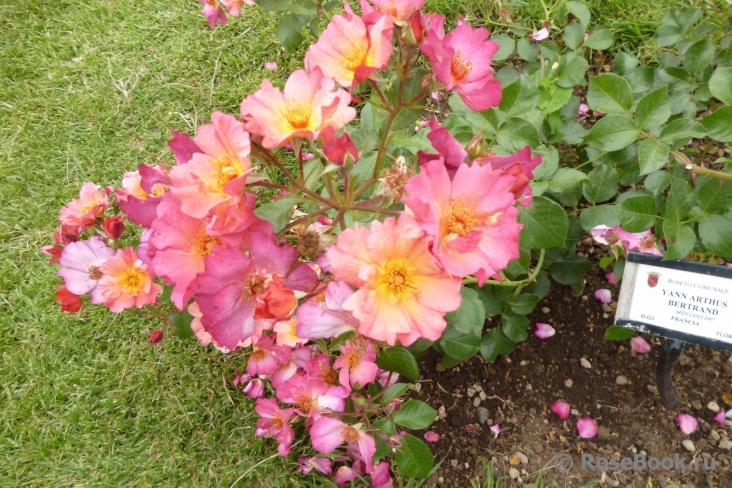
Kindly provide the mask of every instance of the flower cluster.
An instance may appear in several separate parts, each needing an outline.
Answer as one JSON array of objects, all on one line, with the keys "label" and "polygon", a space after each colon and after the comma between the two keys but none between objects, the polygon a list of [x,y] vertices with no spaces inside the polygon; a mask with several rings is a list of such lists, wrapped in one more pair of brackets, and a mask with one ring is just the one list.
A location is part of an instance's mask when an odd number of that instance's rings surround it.
[{"label": "flower cluster", "polygon": [[[305,57],[305,69],[293,72],[281,90],[267,80],[241,103],[240,118],[218,112],[191,137],[175,131],[169,145],[176,161],[171,167],[143,165],[123,176],[121,188],[103,188],[86,182],[78,199],[63,207],[54,246],[46,248],[65,283],[56,296],[64,311],[79,312],[84,297],[115,312],[147,305],[158,311],[170,301],[189,322],[200,343],[246,356],[245,372],[234,380],[256,403],[258,436],[275,438],[281,455],[289,455],[297,431],[307,433],[315,455],[300,458],[300,472],[330,474],[339,486],[359,476],[370,476],[373,486],[391,486],[391,464],[382,458],[407,441],[396,425],[418,428],[399,398],[408,386],[396,382],[405,365],[376,360],[386,349],[413,357],[405,348],[419,340],[438,341],[447,327],[445,315],[461,307],[463,278],[479,284],[504,278],[501,272],[519,255],[519,206],[530,205],[533,171],[541,161],[528,147],[511,156],[486,154],[480,144],[462,145],[434,119],[428,138],[436,152],[422,151],[409,162],[388,148],[389,121],[376,151],[372,174],[358,181],[354,168],[364,151],[346,126],[358,116],[354,104],[370,93],[392,116],[436,90],[455,91],[467,106],[480,111],[498,105],[502,94],[489,63],[498,48],[485,31],[463,24],[445,34],[443,17],[420,13],[420,1],[405,0],[394,3],[362,3],[363,16],[358,16],[346,5],[346,14],[336,15]],[[433,68],[418,94],[390,101],[378,71],[397,66],[402,87],[422,52]],[[206,1],[204,11],[212,23],[226,21],[217,2]],[[320,166],[318,184],[306,177],[305,163]],[[242,2],[224,2],[230,14],[237,15]],[[132,222],[141,228],[139,240],[124,228]],[[160,342],[163,333],[156,330],[149,342]],[[285,185],[274,183],[276,173],[289,182]]]}]

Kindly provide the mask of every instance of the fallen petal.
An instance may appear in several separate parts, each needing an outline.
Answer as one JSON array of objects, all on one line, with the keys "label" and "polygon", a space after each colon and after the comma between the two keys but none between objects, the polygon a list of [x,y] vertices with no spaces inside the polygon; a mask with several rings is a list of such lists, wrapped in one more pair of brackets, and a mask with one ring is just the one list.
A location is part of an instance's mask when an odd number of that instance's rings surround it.
[{"label": "fallen petal", "polygon": [[696,431],[698,426],[698,423],[695,417],[687,414],[679,414],[677,417],[677,422],[681,431],[686,434],[690,434]]},{"label": "fallen petal", "polygon": [[604,289],[600,289],[596,290],[595,294],[595,298],[601,302],[601,303],[606,304],[610,303],[612,300],[611,292],[607,289],[602,288]]},{"label": "fallen petal", "polygon": [[543,340],[548,338],[554,336],[556,332],[554,328],[550,325],[545,323],[536,323],[536,328],[534,333],[536,337]]},{"label": "fallen petal", "polygon": [[589,417],[584,417],[577,420],[577,427],[580,437],[586,439],[593,438],[597,433],[598,427],[596,421]]},{"label": "fallen petal", "polygon": [[494,437],[496,437],[500,434],[501,430],[499,424],[495,424],[489,427],[491,431],[494,435]]},{"label": "fallen petal", "polygon": [[424,435],[425,440],[430,443],[437,442],[440,438],[439,434],[436,433],[432,431],[427,431]]},{"label": "fallen petal", "polygon": [[264,65],[265,69],[269,70],[270,71],[277,71],[278,67],[277,63],[275,62],[265,62]]},{"label": "fallen petal", "polygon": [[634,337],[630,339],[632,351],[638,354],[645,354],[651,352],[651,346],[641,337]]},{"label": "fallen petal", "polygon": [[558,401],[556,401],[551,407],[552,412],[556,414],[559,418],[563,420],[567,419],[570,415],[571,410],[571,406],[569,403]]},{"label": "fallen petal", "polygon": [[581,103],[578,110],[577,115],[579,116],[587,114],[589,111],[589,107],[587,104],[583,103]]},{"label": "fallen petal", "polygon": [[725,426],[725,411],[721,408],[718,413],[715,415],[714,420],[720,424],[721,426]]},{"label": "fallen petal", "polygon": [[615,275],[614,271],[612,271],[607,273],[606,272],[605,276],[608,281],[608,283],[612,285],[616,285],[617,283],[617,279]]}]

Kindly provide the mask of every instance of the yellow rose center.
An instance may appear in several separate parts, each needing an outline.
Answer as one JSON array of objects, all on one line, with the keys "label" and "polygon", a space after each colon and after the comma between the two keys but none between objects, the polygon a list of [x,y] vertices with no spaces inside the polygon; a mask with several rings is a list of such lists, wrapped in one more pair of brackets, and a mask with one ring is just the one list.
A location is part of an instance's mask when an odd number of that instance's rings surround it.
[{"label": "yellow rose center", "polygon": [[133,268],[125,271],[122,276],[121,281],[122,286],[130,293],[137,293],[140,289],[142,285],[143,278],[142,273],[138,270]]},{"label": "yellow rose center", "polygon": [[258,274],[252,274],[246,278],[242,292],[242,296],[247,300],[251,300],[255,296],[263,293],[266,291],[265,282],[265,278]]},{"label": "yellow rose center", "polygon": [[284,116],[285,118],[292,128],[298,130],[307,128],[309,124],[312,113],[312,106],[308,103],[299,103],[292,100],[287,100],[285,106],[285,111]]},{"label": "yellow rose center", "polygon": [[412,269],[405,260],[398,258],[387,261],[383,268],[381,279],[382,281],[394,295],[398,297],[407,290],[414,287],[414,274]]},{"label": "yellow rose center", "polygon": [[214,171],[211,175],[214,184],[210,185],[213,190],[218,192],[222,192],[225,185],[234,179],[238,177],[241,173],[232,160],[229,157],[225,156],[220,158],[213,158],[209,159],[209,163],[214,167]]},{"label": "yellow rose center", "polygon": [[351,426],[345,426],[343,429],[341,434],[344,440],[348,443],[356,443],[359,438],[359,434],[357,429]]},{"label": "yellow rose center", "polygon": [[395,17],[397,16],[397,9],[396,4],[397,3],[393,2],[381,7],[377,7],[377,10]]},{"label": "yellow rose center", "polygon": [[345,53],[341,59],[340,64],[345,68],[350,71],[354,71],[360,66],[365,65],[367,51],[365,46],[354,46],[353,48]]},{"label": "yellow rose center", "polygon": [[257,349],[257,350],[253,352],[250,356],[250,360],[260,361],[263,360],[266,356],[266,351],[262,349]]},{"label": "yellow rose center", "polygon": [[355,352],[351,352],[346,355],[345,361],[346,365],[350,368],[354,368],[359,366],[361,359],[359,354]]},{"label": "yellow rose center", "polygon": [[456,50],[450,65],[451,69],[451,73],[454,80],[458,82],[463,81],[467,78],[470,73],[472,65],[470,61],[466,60],[462,53],[458,50]]},{"label": "yellow rose center", "polygon": [[209,236],[204,230],[200,230],[196,235],[191,243],[191,247],[196,256],[201,258],[211,254],[214,245],[221,245],[222,241],[219,237]]},{"label": "yellow rose center", "polygon": [[446,213],[447,234],[455,234],[461,237],[463,237],[473,229],[477,221],[475,214],[464,206],[460,200],[456,200],[451,202]]}]

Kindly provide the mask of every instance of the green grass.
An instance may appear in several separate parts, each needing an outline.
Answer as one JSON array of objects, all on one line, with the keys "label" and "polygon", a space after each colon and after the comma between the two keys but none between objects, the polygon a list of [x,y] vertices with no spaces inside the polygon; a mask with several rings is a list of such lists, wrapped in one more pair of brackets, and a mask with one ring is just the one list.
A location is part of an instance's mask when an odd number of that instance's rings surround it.
[{"label": "green grass", "polygon": [[[223,28],[208,30],[195,0],[169,2],[108,0],[31,0],[0,5],[0,174],[0,486],[233,486],[299,486],[290,461],[277,458],[271,444],[256,443],[251,401],[230,385],[235,371],[244,367],[241,355],[225,355],[170,336],[157,346],[147,344],[148,333],[159,325],[143,316],[109,314],[99,307],[84,309],[80,315],[61,314],[55,302],[56,272],[39,249],[50,242],[60,206],[75,196],[83,181],[119,185],[122,173],[142,163],[170,164],[174,161],[166,145],[170,130],[189,131],[208,121],[213,110],[237,114],[242,97],[256,89],[265,75],[263,61],[277,61],[282,75],[302,66],[302,56],[289,56],[275,41],[276,16],[252,8]],[[609,26],[630,46],[637,46],[649,36],[666,7],[680,3],[674,0],[591,0],[595,21]],[[428,5],[448,15],[493,13],[493,4],[467,0],[429,0]],[[511,8],[523,14],[540,15],[537,2],[528,0]]]}]

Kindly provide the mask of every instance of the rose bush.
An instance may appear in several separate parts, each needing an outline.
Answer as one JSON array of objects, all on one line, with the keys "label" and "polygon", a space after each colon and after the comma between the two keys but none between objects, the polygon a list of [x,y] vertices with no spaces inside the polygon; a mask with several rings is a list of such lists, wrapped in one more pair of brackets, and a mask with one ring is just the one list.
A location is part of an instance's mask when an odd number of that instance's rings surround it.
[{"label": "rose bush", "polygon": [[[716,46],[708,39],[698,11],[668,13],[657,39],[666,46],[678,42],[679,56],[666,52],[659,68],[639,67],[638,59],[622,52],[615,60],[615,73],[590,77],[586,108],[572,90],[586,83],[587,51],[610,48],[612,36],[602,28],[586,34],[590,14],[580,2],[559,2],[547,12],[546,32],[516,29],[519,39],[462,23],[446,33],[442,16],[421,12],[422,3],[406,0],[390,4],[364,3],[359,16],[346,4],[346,13],[335,16],[305,56],[304,69],[292,73],[281,90],[266,79],[259,90],[243,99],[239,118],[218,112],[192,136],[174,132],[169,143],[175,161],[170,167],[142,165],[123,176],[121,189],[85,183],[79,196],[61,209],[53,245],[46,248],[64,281],[56,296],[64,311],[79,312],[86,300],[116,313],[136,306],[166,319],[180,332],[191,331],[201,343],[244,358],[244,372],[233,381],[256,402],[258,436],[275,438],[280,455],[289,455],[297,435],[309,441],[298,448],[301,473],[320,472],[340,486],[358,477],[369,477],[373,486],[390,486],[393,468],[408,477],[428,477],[434,462],[427,444],[402,429],[427,429],[439,413],[422,401],[402,399],[419,374],[416,358],[432,347],[442,354],[445,368],[480,353],[488,362],[509,353],[528,336],[528,315],[549,290],[551,280],[582,290],[584,275],[594,264],[575,249],[586,232],[611,250],[599,263],[611,280],[621,280],[625,253],[634,251],[719,262],[732,257],[732,178],[724,155],[711,165],[701,162],[715,141],[732,142],[732,77],[730,36]],[[447,91],[451,113],[442,119],[423,120],[426,102]],[[494,73],[491,61],[508,59],[517,48],[523,71],[506,67]],[[217,3],[207,2],[204,11],[214,24],[225,19]],[[577,119],[591,111],[603,115],[590,131]],[[686,144],[693,138],[704,138],[707,149],[697,154]],[[535,334],[546,339],[555,331],[545,323]],[[228,2],[229,13],[238,12],[242,2]]]}]

